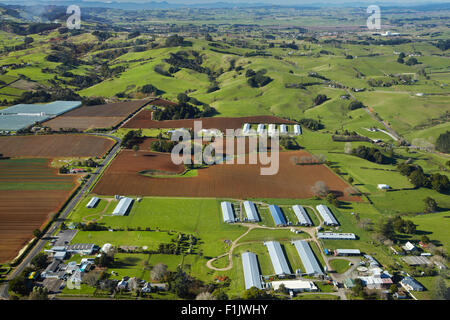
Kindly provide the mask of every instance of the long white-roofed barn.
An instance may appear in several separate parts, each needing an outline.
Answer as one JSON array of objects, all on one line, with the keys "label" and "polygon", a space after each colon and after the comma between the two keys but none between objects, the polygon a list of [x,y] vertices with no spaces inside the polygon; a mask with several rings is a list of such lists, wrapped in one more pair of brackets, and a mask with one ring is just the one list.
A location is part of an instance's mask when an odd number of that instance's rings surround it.
[{"label": "long white-roofed barn", "polygon": [[86,206],[86,208],[95,208],[97,205],[100,199],[97,197],[92,197],[91,199]]},{"label": "long white-roofed barn", "polygon": [[298,220],[300,225],[306,226],[310,226],[313,225],[313,224],[304,207],[300,205],[295,205],[292,207],[296,216]]},{"label": "long white-roofed barn", "polygon": [[118,204],[115,208],[112,214],[115,215],[123,216],[126,215],[129,211],[133,202],[133,199],[125,197],[121,199]]},{"label": "long white-roofed barn", "polygon": [[241,254],[245,283],[245,290],[255,287],[259,289],[263,289],[262,281],[261,280],[261,276],[258,265],[257,258],[256,254],[249,252],[245,252]]},{"label": "long white-roofed barn", "polygon": [[221,206],[223,218],[224,222],[228,223],[232,223],[236,220],[235,219],[232,206],[230,202],[226,201],[222,202],[221,201]]},{"label": "long white-roofed barn", "polygon": [[308,242],[303,240],[298,240],[293,242],[302,261],[303,265],[305,269],[305,273],[309,275],[319,275],[323,274],[323,272],[318,261],[317,260]]},{"label": "long white-roofed barn", "polygon": [[300,135],[302,134],[302,130],[300,125],[296,124],[295,126],[294,124],[294,135]]},{"label": "long white-roofed barn", "polygon": [[281,247],[280,243],[276,241],[269,241],[264,243],[266,246],[269,252],[270,257],[274,268],[275,274],[281,277],[291,274],[286,258]]},{"label": "long white-roofed barn", "polygon": [[247,220],[252,222],[256,222],[260,221],[259,215],[258,215],[255,204],[253,202],[249,201],[245,201],[244,204],[244,208],[247,216]]},{"label": "long white-roofed barn", "polygon": [[336,226],[340,224],[338,222],[328,207],[324,205],[317,205],[316,208],[323,219],[325,225],[334,226]]}]

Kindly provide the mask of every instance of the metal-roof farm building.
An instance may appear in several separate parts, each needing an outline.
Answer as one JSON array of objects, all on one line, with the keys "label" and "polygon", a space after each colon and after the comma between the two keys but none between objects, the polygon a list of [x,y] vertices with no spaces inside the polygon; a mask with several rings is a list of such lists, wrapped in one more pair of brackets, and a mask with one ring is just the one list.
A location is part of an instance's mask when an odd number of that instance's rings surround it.
[{"label": "metal-roof farm building", "polygon": [[265,131],[265,125],[263,124],[259,124],[257,128],[257,133],[259,134],[263,134]]},{"label": "metal-roof farm building", "polygon": [[287,134],[288,132],[287,126],[285,124],[281,124],[280,127],[280,133],[283,134]]},{"label": "metal-roof farm building", "polygon": [[307,241],[302,240],[298,240],[293,242],[302,261],[303,265],[305,268],[305,273],[309,275],[319,275],[323,274],[322,270],[312,250]]},{"label": "metal-roof farm building", "polygon": [[321,232],[317,233],[317,237],[318,239],[331,240],[356,240],[356,235],[352,233],[336,233],[328,232],[320,233]]},{"label": "metal-roof farm building", "polygon": [[256,208],[254,203],[250,201],[245,201],[244,204],[244,208],[247,216],[247,220],[252,222],[256,222],[260,221]]},{"label": "metal-roof farm building", "polygon": [[356,235],[352,233],[337,233],[325,232],[323,233],[317,233],[317,237],[318,239],[331,240],[356,240]]},{"label": "metal-roof farm building", "polygon": [[323,205],[317,205],[316,208],[319,212],[323,219],[325,225],[336,226],[340,224],[338,222],[327,206]]},{"label": "metal-roof farm building", "polygon": [[279,276],[283,276],[291,274],[289,267],[284,254],[281,247],[280,243],[276,241],[269,241],[264,243],[268,249],[269,253],[275,272],[275,274]]},{"label": "metal-roof farm building", "polygon": [[300,225],[307,226],[311,226],[312,224],[312,222],[309,217],[304,207],[300,205],[295,205],[291,208],[293,208],[295,215],[296,215]]},{"label": "metal-roof farm building", "polygon": [[270,211],[276,226],[283,226],[287,225],[285,218],[280,208],[276,205],[270,205],[269,208]]},{"label": "metal-roof farm building", "polygon": [[86,208],[94,208],[98,203],[100,199],[97,197],[93,197],[86,206]]},{"label": "metal-roof farm building", "polygon": [[272,287],[274,290],[278,290],[282,283],[284,285],[287,290],[295,292],[314,292],[318,291],[318,289],[316,285],[315,285],[313,281],[297,280],[284,280],[280,281],[273,281],[270,283]]},{"label": "metal-roof farm building", "polygon": [[294,134],[296,135],[300,135],[302,134],[302,130],[300,125],[296,124],[295,126],[294,124]]},{"label": "metal-roof farm building", "polygon": [[126,214],[130,208],[131,205],[133,201],[133,199],[125,197],[121,199],[118,204],[114,210],[112,214],[114,215],[118,215],[122,216],[126,215]]},{"label": "metal-roof farm building", "polygon": [[249,252],[245,252],[241,254],[243,267],[245,283],[245,290],[249,289],[252,287],[256,287],[259,289],[263,289],[261,278],[261,276],[258,265],[257,258],[256,254]]},{"label": "metal-roof farm building", "polygon": [[234,220],[234,215],[231,203],[226,201],[222,202],[221,201],[221,206],[223,217],[224,222],[228,223],[232,223],[236,220]]},{"label": "metal-roof farm building", "polygon": [[268,129],[268,134],[271,136],[275,135],[277,132],[276,125],[274,124],[269,124]]},{"label": "metal-roof farm building", "polygon": [[334,255],[337,256],[360,256],[361,254],[360,250],[356,249],[337,249],[334,251]]}]

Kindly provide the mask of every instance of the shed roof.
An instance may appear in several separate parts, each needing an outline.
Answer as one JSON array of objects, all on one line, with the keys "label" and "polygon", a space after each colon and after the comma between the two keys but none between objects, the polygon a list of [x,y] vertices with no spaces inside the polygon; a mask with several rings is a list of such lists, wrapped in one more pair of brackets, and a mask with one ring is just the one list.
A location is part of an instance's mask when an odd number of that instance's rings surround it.
[{"label": "shed roof", "polygon": [[317,205],[316,208],[319,212],[323,219],[326,225],[339,225],[338,221],[336,219],[328,207],[324,205]]},{"label": "shed roof", "polygon": [[356,235],[352,233],[340,233],[324,232],[322,233],[318,232],[317,234],[317,238],[322,239],[335,239],[350,240],[354,240],[356,239]]},{"label": "shed roof", "polygon": [[133,201],[133,199],[125,197],[121,199],[118,204],[115,208],[112,214],[115,215],[121,215],[121,216],[125,215],[128,211]]},{"label": "shed roof", "polygon": [[300,224],[305,225],[312,225],[312,222],[309,217],[304,207],[300,205],[295,205],[291,208],[293,208],[294,212],[298,219]]},{"label": "shed roof", "polygon": [[100,199],[97,197],[92,197],[91,199],[86,206],[88,208],[94,208],[97,204]]},{"label": "shed roof", "polygon": [[281,213],[281,209],[276,205],[270,205],[269,208],[270,211],[275,223],[275,225],[286,225],[286,221],[282,212]]},{"label": "shed roof", "polygon": [[280,275],[284,275],[291,274],[290,270],[288,265],[284,254],[281,247],[280,243],[276,241],[269,241],[264,243],[268,249],[269,253],[275,272],[275,274]]},{"label": "shed roof", "polygon": [[245,201],[244,204],[244,208],[246,212],[247,217],[249,221],[260,221],[257,211],[254,203],[250,201]]},{"label": "shed roof", "polygon": [[305,272],[308,274],[323,274],[322,270],[310,246],[307,241],[302,240],[298,240],[293,242],[302,261],[303,265],[305,268]]},{"label": "shed roof", "polygon": [[226,201],[222,202],[221,203],[222,213],[224,222],[230,223],[234,222],[234,215],[232,207],[230,202]]},{"label": "shed roof", "polygon": [[241,254],[243,266],[244,275],[245,283],[245,289],[249,289],[252,287],[256,287],[262,289],[261,275],[259,269],[256,254],[249,252],[245,252]]}]

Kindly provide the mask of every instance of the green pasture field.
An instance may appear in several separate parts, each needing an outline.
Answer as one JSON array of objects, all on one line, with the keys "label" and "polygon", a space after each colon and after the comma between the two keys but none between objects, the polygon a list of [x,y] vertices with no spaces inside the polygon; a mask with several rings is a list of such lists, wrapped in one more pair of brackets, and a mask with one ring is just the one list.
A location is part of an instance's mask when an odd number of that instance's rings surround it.
[{"label": "green pasture field", "polygon": [[310,237],[307,233],[303,232],[297,234],[292,232],[288,229],[271,230],[258,228],[251,231],[238,242],[243,243],[254,241],[284,241],[302,239],[306,239]]},{"label": "green pasture field", "polygon": [[[110,216],[106,215],[98,222],[106,226],[114,228],[135,228],[139,227],[143,230],[148,227],[154,230],[157,228],[161,230],[187,233],[192,234],[200,238],[201,247],[205,256],[216,256],[228,250],[223,242],[226,239],[233,240],[246,231],[246,228],[240,226],[223,223],[220,207],[221,200],[214,199],[164,198],[154,198],[144,198],[139,202],[135,201],[129,214],[125,216]],[[74,221],[80,222],[84,215],[88,215],[88,210],[82,206],[90,200],[85,199],[76,210],[76,215],[68,217]],[[116,200],[106,209],[107,214],[111,214],[117,204]],[[101,212],[101,208],[96,211]]]},{"label": "green pasture field", "polygon": [[344,259],[332,259],[334,260],[330,260],[329,262],[332,268],[338,273],[343,273],[349,269],[350,268],[349,263],[349,261]]},{"label": "green pasture field", "polygon": [[101,246],[106,243],[110,243],[115,246],[137,246],[141,248],[145,246],[150,250],[157,250],[159,243],[170,243],[175,236],[174,235],[170,235],[166,232],[150,231],[116,231],[112,232],[108,231],[78,231],[71,243],[94,243]]},{"label": "green pasture field", "polygon": [[309,294],[300,294],[295,297],[294,300],[339,300],[340,298],[340,297],[335,295],[329,294],[316,294],[313,293]]},{"label": "green pasture field", "polygon": [[450,235],[448,231],[450,227],[450,211],[446,211],[444,212],[434,213],[415,216],[416,217],[407,217],[411,220],[416,224],[416,229],[419,231],[419,235],[415,235],[416,240],[419,240],[420,236],[420,233],[424,233],[432,240],[438,241],[438,243],[448,250],[450,247]]},{"label": "green pasture field", "polygon": [[[146,262],[148,263],[152,255],[146,254],[137,254],[117,253],[114,257],[114,262],[111,267],[107,268],[109,273],[113,271],[118,275],[111,275],[111,279],[115,279],[119,280],[126,276],[130,277],[135,277],[143,280],[150,281],[150,272],[149,268],[146,268]],[[179,258],[181,256],[174,256]]]}]

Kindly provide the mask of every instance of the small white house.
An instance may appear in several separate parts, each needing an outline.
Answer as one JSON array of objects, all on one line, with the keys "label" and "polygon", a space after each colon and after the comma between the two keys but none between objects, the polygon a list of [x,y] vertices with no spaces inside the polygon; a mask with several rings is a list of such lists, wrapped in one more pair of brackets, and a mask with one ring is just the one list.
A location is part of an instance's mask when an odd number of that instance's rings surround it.
[{"label": "small white house", "polygon": [[381,190],[386,190],[390,189],[390,186],[386,184],[378,184],[377,188]]},{"label": "small white house", "polygon": [[405,251],[410,252],[412,252],[418,250],[416,246],[410,242],[409,241],[402,247]]}]

